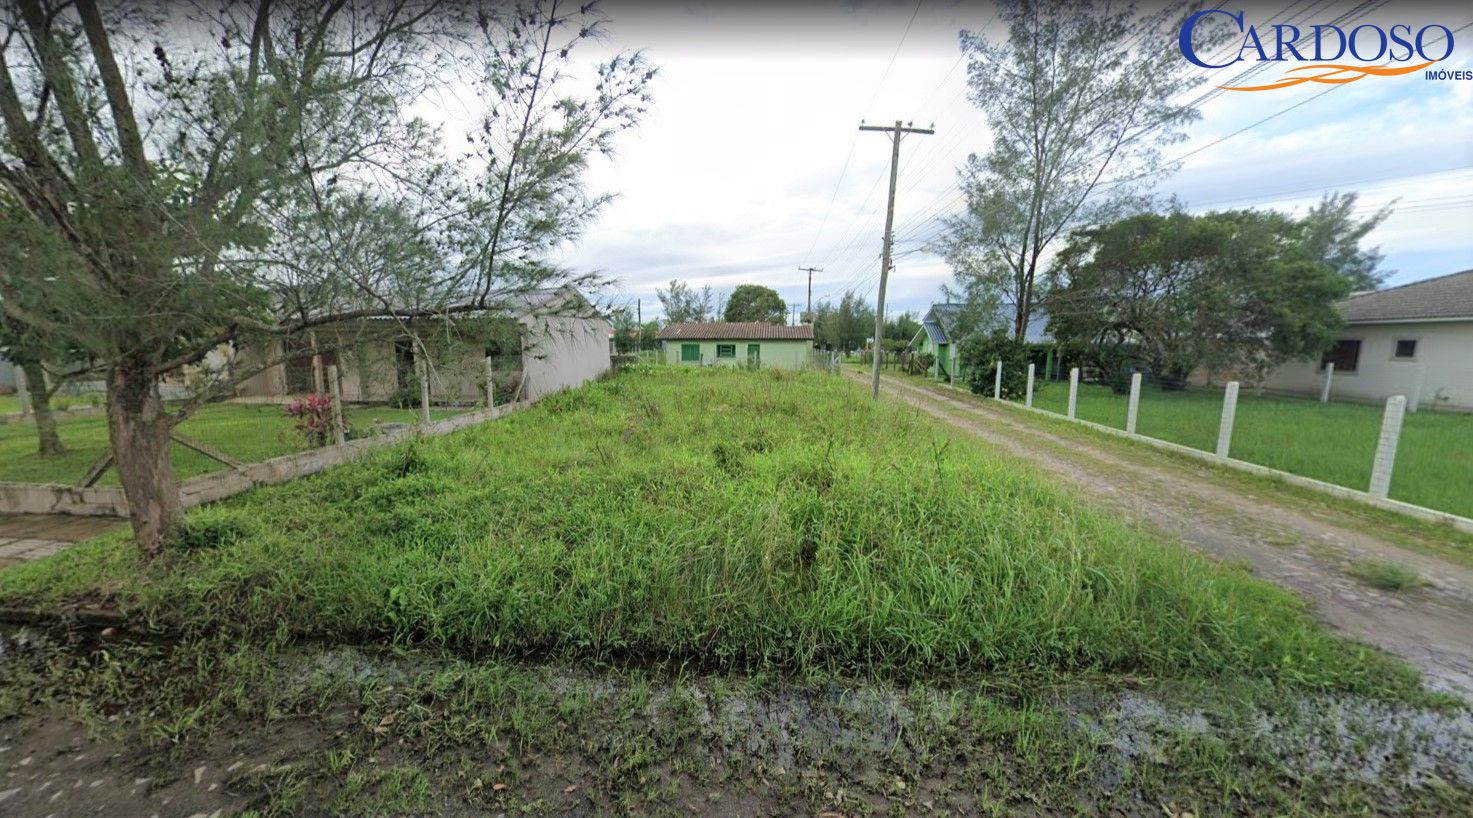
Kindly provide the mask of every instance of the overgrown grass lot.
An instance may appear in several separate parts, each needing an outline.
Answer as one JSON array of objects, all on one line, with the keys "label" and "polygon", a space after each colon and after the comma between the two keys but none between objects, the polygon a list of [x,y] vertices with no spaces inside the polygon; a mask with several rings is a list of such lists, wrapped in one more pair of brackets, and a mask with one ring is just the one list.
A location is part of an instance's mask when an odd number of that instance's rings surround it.
[{"label": "overgrown grass lot", "polygon": [[0,726],[44,705],[69,714],[97,735],[151,749],[128,776],[157,774],[180,810],[195,765],[242,759],[224,792],[243,794],[232,806],[262,814],[570,813],[973,814],[1112,812],[1135,814],[1454,812],[1466,805],[1473,770],[1458,766],[1457,742],[1473,741],[1473,727],[1448,700],[1420,691],[1417,674],[1401,662],[1320,629],[1294,595],[1088,508],[1029,468],[830,375],[639,366],[490,424],[377,452],[356,463],[197,510],[163,559],[143,562],[122,533],[0,572],[0,606],[14,614],[113,613],[149,639],[16,648],[0,671]]},{"label": "overgrown grass lot", "polygon": [[[1321,403],[1310,399],[1255,395],[1245,390],[1239,395],[1230,454],[1232,458],[1364,491],[1368,487],[1372,461],[1382,421],[1382,407],[1342,402]],[[1389,495],[1394,499],[1473,518],[1473,415],[1425,410],[1405,416]],[[1222,392],[1212,389],[1165,391],[1147,385],[1142,388],[1137,425],[1138,434],[1207,451],[1215,451],[1221,415]],[[1129,399],[1100,384],[1081,384],[1076,412],[1079,418],[1123,430]],[[1049,382],[1036,391],[1033,406],[1063,415],[1067,412],[1068,382]]]},{"label": "overgrown grass lot", "polygon": [[[68,451],[59,456],[43,457],[38,454],[35,426],[29,422],[0,423],[0,482],[52,483],[75,484],[106,451],[108,437],[106,419],[100,410],[83,416],[57,415],[58,432]],[[252,463],[308,448],[303,438],[293,430],[293,422],[278,405],[221,403],[206,405],[179,426],[179,432],[243,462]],[[418,419],[418,410],[386,407],[348,407],[344,416],[350,427],[368,433],[376,423],[412,423]],[[172,458],[177,477],[185,479],[229,467],[178,444],[172,445]],[[115,470],[109,470],[99,483],[114,486],[118,479]],[[433,418],[449,417],[453,410],[432,410]]]},{"label": "overgrown grass lot", "polygon": [[533,411],[456,435],[394,448],[366,461],[194,513],[171,559],[148,565],[121,535],[0,576],[0,594],[13,601],[105,596],[126,612],[188,630],[242,629],[335,640],[386,639],[463,651],[687,658],[720,667],[919,672],[986,669],[1108,670],[1166,675],[1243,674],[1321,688],[1370,691],[1408,682],[1406,670],[1323,633],[1290,594],[1164,543],[1077,503],[1040,477],[889,405],[873,406],[849,386],[832,378],[657,370],[551,398]]}]

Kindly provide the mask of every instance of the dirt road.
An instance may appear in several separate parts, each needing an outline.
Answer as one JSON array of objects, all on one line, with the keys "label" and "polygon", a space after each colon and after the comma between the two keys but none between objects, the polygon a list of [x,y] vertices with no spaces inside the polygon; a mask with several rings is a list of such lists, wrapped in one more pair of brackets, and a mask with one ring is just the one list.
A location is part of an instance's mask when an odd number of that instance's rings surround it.
[{"label": "dirt road", "polygon": [[[1204,465],[1199,467],[1126,443],[1111,445],[1040,422],[1019,408],[1002,406],[941,387],[925,387],[887,376],[884,391],[944,423],[971,433],[1006,453],[1028,461],[1057,476],[1091,502],[1106,505],[1205,552],[1226,559],[1248,560],[1256,575],[1293,590],[1309,601],[1315,614],[1332,629],[1396,654],[1421,668],[1431,686],[1473,698],[1473,569],[1404,548],[1363,521],[1349,521],[1331,510],[1266,488],[1249,487]],[[1392,562],[1415,570],[1431,583],[1428,587],[1394,592],[1378,590],[1344,573],[1348,565],[1363,561]],[[868,380],[846,372],[853,381]]]}]

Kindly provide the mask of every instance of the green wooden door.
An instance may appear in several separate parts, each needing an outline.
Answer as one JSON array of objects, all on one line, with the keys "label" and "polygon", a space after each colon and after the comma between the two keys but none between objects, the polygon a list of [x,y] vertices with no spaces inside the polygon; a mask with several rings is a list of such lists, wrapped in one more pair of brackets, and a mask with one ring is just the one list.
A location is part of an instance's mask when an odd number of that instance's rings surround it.
[{"label": "green wooden door", "polygon": [[681,344],[681,362],[699,362],[701,357],[699,344]]},{"label": "green wooden door", "polygon": [[761,358],[760,353],[760,344],[750,342],[747,346],[747,357],[748,363],[755,366],[760,365]]}]

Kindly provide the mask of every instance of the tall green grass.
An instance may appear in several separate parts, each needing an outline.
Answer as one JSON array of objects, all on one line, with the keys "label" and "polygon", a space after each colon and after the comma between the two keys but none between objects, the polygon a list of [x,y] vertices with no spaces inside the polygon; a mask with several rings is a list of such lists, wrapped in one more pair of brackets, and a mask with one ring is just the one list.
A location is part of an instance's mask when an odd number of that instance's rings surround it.
[{"label": "tall green grass", "polygon": [[[1325,403],[1299,398],[1255,395],[1245,391],[1239,397],[1230,454],[1233,458],[1360,490],[1366,490],[1382,418],[1382,407],[1338,402]],[[1473,414],[1423,411],[1405,416],[1390,493],[1391,498],[1473,518],[1473,427]],[[1164,391],[1147,385],[1141,392],[1137,430],[1142,435],[1206,451],[1215,451],[1223,398],[1219,390]],[[1082,384],[1079,391],[1077,417],[1121,430],[1125,427],[1128,399],[1101,385]],[[1050,382],[1038,388],[1033,406],[1060,414],[1067,412],[1068,382]]]},{"label": "tall green grass", "polygon": [[1370,691],[1415,683],[1407,667],[1322,631],[1294,596],[1231,568],[1219,566],[1082,505],[1026,467],[889,402],[874,403],[840,379],[819,375],[669,367],[635,372],[546,400],[529,411],[442,438],[395,447],[351,465],[194,512],[178,551],[153,565],[139,560],[121,535],[0,573],[0,603],[46,605],[73,598],[111,598],[124,611],[173,628],[374,643],[431,644],[467,653],[551,653],[584,658],[678,658],[723,667],[911,674],[955,670],[1115,671],[1174,676],[1246,675],[1317,687]]}]

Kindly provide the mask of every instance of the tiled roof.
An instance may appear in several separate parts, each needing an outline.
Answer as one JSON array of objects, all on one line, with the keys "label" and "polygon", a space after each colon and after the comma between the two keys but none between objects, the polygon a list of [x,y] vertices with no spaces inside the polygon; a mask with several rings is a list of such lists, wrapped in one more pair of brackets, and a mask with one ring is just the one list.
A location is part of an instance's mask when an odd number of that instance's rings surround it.
[{"label": "tiled roof", "polygon": [[1348,323],[1411,320],[1473,318],[1473,269],[1351,297],[1338,304]]},{"label": "tiled roof", "polygon": [[660,331],[657,338],[663,340],[814,340],[813,325],[786,326],[762,322],[711,322],[707,323],[687,323],[669,324]]}]

